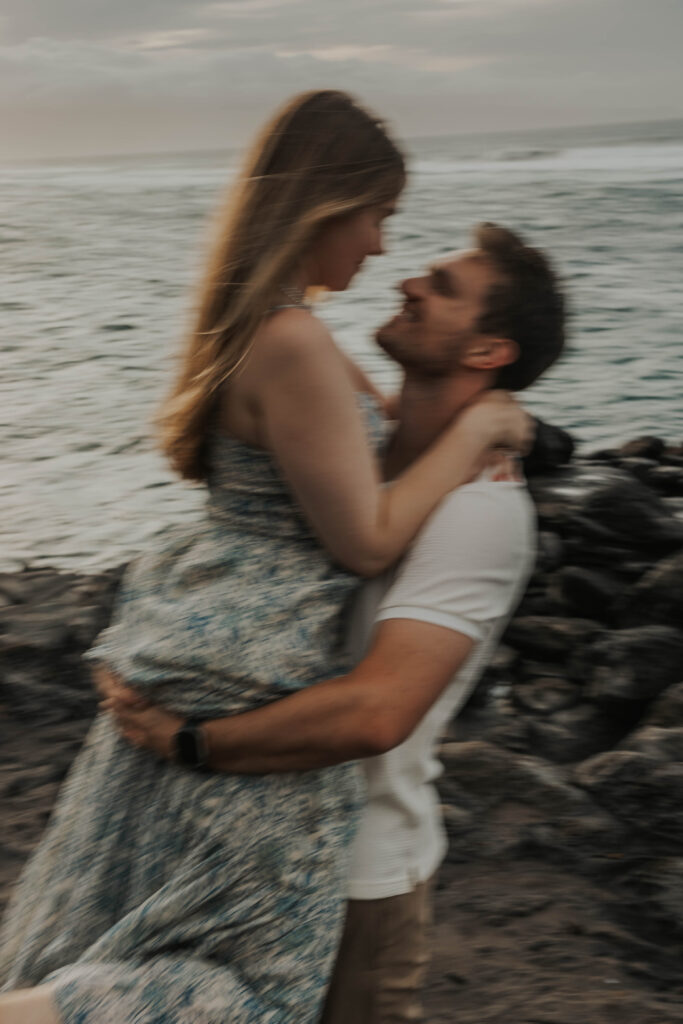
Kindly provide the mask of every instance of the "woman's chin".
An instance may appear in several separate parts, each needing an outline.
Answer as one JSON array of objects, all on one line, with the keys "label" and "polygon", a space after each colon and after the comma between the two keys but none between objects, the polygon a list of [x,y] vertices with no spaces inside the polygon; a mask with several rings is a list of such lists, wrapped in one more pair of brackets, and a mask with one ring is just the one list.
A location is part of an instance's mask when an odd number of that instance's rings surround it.
[{"label": "woman's chin", "polygon": [[347,290],[353,282],[360,268],[354,268],[351,272],[344,274],[340,273],[328,279],[325,283],[320,285],[321,288],[333,292],[342,292]]},{"label": "woman's chin", "polygon": [[340,280],[337,284],[333,290],[342,292],[347,290],[352,284],[354,280],[357,275],[357,270],[355,272],[342,281]]}]

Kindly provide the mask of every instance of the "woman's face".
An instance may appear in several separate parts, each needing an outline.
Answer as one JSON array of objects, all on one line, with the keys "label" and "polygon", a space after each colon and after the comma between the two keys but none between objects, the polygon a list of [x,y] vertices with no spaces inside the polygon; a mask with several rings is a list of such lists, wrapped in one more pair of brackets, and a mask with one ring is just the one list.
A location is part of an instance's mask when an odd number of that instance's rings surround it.
[{"label": "woman's face", "polygon": [[363,208],[347,216],[336,218],[323,228],[306,263],[311,285],[325,287],[333,291],[342,291],[347,288],[367,256],[383,254],[383,229],[386,219],[396,211],[396,201],[388,202]]}]

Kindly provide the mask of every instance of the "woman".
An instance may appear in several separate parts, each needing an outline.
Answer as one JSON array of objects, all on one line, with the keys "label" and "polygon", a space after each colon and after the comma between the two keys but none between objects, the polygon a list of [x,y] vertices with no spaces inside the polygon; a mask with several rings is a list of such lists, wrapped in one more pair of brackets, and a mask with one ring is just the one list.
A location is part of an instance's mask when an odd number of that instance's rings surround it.
[{"label": "woman", "polygon": [[[221,228],[177,386],[163,413],[164,448],[181,475],[208,484],[206,514],[201,525],[181,529],[127,573],[113,621],[92,653],[139,689],[182,716],[207,719],[250,708],[346,669],[337,640],[340,615],[359,575],[376,574],[399,556],[442,496],[471,477],[490,444],[524,432],[524,416],[504,403],[471,411],[395,483],[383,487],[373,449],[383,437],[376,404],[359,370],[349,365],[302,299],[310,288],[345,289],[366,256],[382,252],[381,229],[404,184],[403,159],[379,122],[342,93],[326,91],[299,96],[267,127],[248,160]],[[311,1022],[317,1014],[337,942],[348,848],[359,800],[357,773],[350,764],[309,774],[259,778],[199,775],[127,746],[105,715],[97,721],[65,785],[47,834],[26,871],[9,912],[0,948],[0,980],[9,989],[38,988],[0,997],[0,1024],[226,1024]]]}]

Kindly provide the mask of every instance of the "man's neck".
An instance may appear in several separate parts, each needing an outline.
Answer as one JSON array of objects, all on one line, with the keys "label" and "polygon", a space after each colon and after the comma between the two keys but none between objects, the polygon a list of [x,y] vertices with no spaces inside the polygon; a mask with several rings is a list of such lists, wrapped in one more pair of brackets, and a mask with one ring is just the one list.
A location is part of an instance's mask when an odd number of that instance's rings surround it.
[{"label": "man's neck", "polygon": [[387,479],[396,476],[425,451],[470,402],[474,400],[491,382],[481,374],[469,374],[461,372],[450,377],[421,377],[408,370],[399,397],[398,425],[388,450],[385,462],[385,468]]}]

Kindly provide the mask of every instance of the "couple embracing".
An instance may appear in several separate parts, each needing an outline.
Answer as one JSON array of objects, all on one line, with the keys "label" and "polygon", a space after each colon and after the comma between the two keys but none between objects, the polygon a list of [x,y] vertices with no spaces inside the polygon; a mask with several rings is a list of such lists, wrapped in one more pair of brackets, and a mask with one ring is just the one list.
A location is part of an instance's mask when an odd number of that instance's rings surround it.
[{"label": "couple embracing", "polygon": [[163,447],[181,476],[207,485],[202,521],[176,530],[127,570],[112,621],[91,652],[106,705],[65,783],[47,832],[19,882],[0,936],[0,1024],[295,1024],[416,1021],[431,879],[445,853],[433,781],[439,770],[433,751],[440,732],[470,692],[525,583],[534,553],[530,503],[511,459],[495,455],[495,448],[524,449],[530,434],[528,417],[505,392],[529,386],[561,353],[564,337],[562,296],[545,256],[502,227],[480,225],[472,249],[437,261],[421,275],[403,282],[401,311],[377,332],[378,343],[405,370],[400,396],[387,400],[342,353],[305,301],[316,287],[344,291],[367,256],[382,253],[382,224],[393,211],[405,181],[403,158],[381,123],[342,92],[323,91],[296,98],[267,126],[250,154],[221,223],[176,387],[162,412]]}]

